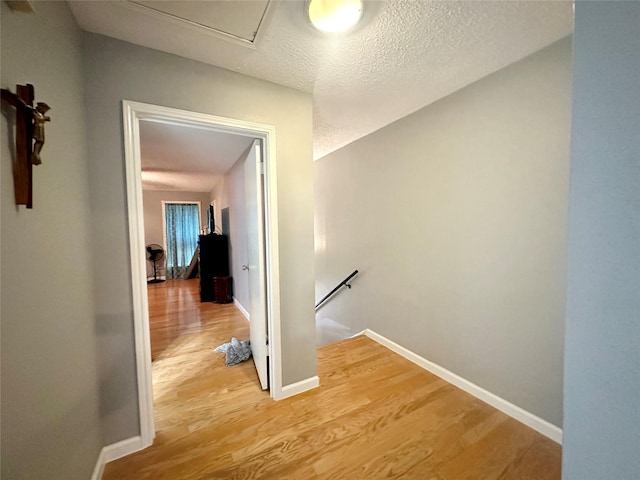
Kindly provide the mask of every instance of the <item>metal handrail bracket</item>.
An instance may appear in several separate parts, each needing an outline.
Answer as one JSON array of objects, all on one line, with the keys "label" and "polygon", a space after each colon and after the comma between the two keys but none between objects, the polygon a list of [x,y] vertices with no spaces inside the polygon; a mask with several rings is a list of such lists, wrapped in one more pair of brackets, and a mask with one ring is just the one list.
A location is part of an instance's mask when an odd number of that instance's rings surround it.
[{"label": "metal handrail bracket", "polygon": [[355,270],[341,282],[330,292],[318,302],[315,306],[315,311],[327,300],[332,296],[341,288],[345,286],[351,289],[351,284],[348,283],[351,279],[359,273],[358,270]]}]

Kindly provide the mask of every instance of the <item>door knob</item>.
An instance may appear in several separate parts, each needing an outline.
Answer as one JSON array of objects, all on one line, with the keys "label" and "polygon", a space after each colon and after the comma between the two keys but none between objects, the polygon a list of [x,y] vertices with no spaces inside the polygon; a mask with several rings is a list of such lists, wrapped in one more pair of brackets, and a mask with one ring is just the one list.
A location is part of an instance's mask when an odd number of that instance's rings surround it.
[{"label": "door knob", "polygon": [[249,266],[247,264],[243,264],[241,268],[243,269],[241,270],[249,270]]}]

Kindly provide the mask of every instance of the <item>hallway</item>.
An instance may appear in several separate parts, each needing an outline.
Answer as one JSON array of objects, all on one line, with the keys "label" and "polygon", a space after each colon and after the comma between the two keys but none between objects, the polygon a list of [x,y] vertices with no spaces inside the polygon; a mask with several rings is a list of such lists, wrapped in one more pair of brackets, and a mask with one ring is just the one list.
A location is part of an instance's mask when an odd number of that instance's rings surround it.
[{"label": "hallway", "polygon": [[559,479],[561,448],[557,444],[431,374],[366,337],[357,337],[322,347],[317,351],[321,387],[277,403],[260,389],[252,361],[226,368],[223,356],[212,349],[233,337],[248,338],[248,323],[233,304],[198,303],[197,281],[176,281],[150,286],[152,336],[155,356],[153,368],[156,428],[157,436],[152,447],[106,465],[104,480],[131,479],[203,480],[208,479],[332,479],[414,478],[439,480],[482,479]]}]

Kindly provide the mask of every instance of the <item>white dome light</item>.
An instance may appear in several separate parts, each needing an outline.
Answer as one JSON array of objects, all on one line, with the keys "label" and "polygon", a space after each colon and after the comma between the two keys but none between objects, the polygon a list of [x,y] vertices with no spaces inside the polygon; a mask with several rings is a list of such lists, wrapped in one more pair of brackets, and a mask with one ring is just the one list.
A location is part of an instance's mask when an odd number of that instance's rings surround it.
[{"label": "white dome light", "polygon": [[308,3],[308,15],[311,22],[318,30],[328,33],[338,33],[345,32],[358,23],[362,15],[363,4],[362,0],[310,0]]}]

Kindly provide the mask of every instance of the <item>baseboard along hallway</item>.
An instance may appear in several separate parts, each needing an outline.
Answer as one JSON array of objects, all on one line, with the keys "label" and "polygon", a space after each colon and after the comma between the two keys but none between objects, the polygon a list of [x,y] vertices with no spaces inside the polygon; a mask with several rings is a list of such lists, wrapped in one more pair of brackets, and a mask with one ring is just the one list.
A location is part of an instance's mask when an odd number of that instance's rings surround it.
[{"label": "baseboard along hallway", "polygon": [[366,337],[360,336],[323,346],[317,351],[320,387],[276,403],[260,388],[252,361],[226,368],[223,355],[212,350],[232,337],[248,338],[248,322],[233,304],[198,303],[197,281],[171,281],[150,287],[156,437],[153,447],[107,464],[102,479],[160,479],[183,480],[210,479],[362,479],[393,478],[447,480],[476,479],[560,479],[561,447],[547,438]]}]

